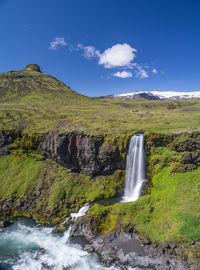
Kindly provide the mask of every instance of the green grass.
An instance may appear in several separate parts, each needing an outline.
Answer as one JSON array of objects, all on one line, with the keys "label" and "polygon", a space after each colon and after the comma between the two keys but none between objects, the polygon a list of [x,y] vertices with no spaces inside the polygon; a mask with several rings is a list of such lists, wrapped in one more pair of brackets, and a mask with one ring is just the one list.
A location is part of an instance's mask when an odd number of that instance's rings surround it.
[{"label": "green grass", "polygon": [[38,162],[28,157],[24,159],[10,155],[0,158],[0,187],[1,185],[0,194],[0,198],[5,199],[15,195],[19,198],[25,198],[29,196],[33,193],[35,188],[39,182],[41,176],[41,172],[44,167],[42,162],[38,161]]},{"label": "green grass", "polygon": [[[72,90],[61,82],[50,76],[34,71],[23,70],[23,71],[0,74],[0,92],[1,96],[0,107],[0,129],[19,128],[23,127],[27,133],[38,132],[42,133],[54,129],[73,131],[82,131],[87,134],[97,135],[102,134],[110,136],[121,136],[128,133],[133,133],[141,129],[150,131],[161,132],[176,132],[199,129],[200,119],[200,99],[184,100],[175,100],[154,101],[142,99],[120,101],[122,100],[111,100],[92,98],[81,95]],[[137,108],[138,112],[131,112]]]},{"label": "green grass", "polygon": [[[124,172],[120,171],[116,171],[112,176],[100,176],[92,179],[91,177],[81,174],[73,174],[67,169],[50,160],[40,161],[25,155],[21,156],[17,156],[14,154],[7,155],[9,156],[0,157],[0,199],[2,200],[11,198],[17,202],[22,199],[33,200],[36,204],[31,210],[36,216],[44,217],[51,212],[57,211],[59,216],[63,219],[63,213],[67,213],[71,211],[77,211],[84,203],[111,197],[115,195],[118,190],[122,187],[124,180]],[[39,197],[35,196],[37,190],[41,190],[41,193]]]},{"label": "green grass", "polygon": [[[104,233],[114,229],[117,223],[121,224],[125,227],[132,224],[141,235],[149,237],[154,242],[162,243],[165,241],[200,241],[200,211],[199,207],[200,203],[200,167],[190,172],[181,173],[179,172],[172,173],[171,169],[174,163],[179,161],[179,153],[170,150],[166,147],[159,147],[154,150],[154,154],[152,154],[151,159],[154,165],[152,183],[149,194],[143,196],[135,202],[118,204],[106,207],[95,204],[88,214],[95,216],[99,225],[99,230]],[[100,215],[104,219],[97,219]],[[109,221],[113,219],[113,223]]]}]

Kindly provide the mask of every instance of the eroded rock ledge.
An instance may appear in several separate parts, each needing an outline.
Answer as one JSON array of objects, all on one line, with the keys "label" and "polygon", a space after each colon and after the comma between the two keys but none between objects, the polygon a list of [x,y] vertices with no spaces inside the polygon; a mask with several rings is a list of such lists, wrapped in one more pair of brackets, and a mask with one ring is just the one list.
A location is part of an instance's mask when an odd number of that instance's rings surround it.
[{"label": "eroded rock ledge", "polygon": [[[92,176],[105,174],[109,174],[118,169],[125,169],[125,161],[129,139],[111,142],[101,135],[97,137],[77,132],[66,132],[60,133],[53,131],[38,136],[37,134],[31,136],[17,131],[4,131],[0,133],[0,139],[1,153],[5,155],[11,151],[14,143],[16,148],[19,147],[28,153],[36,151],[38,153],[59,163],[68,168],[73,172],[82,172]],[[184,270],[188,269],[197,270],[199,266],[188,264],[189,262],[180,249],[172,243],[164,243],[161,247],[150,245],[148,240],[143,243],[133,230],[126,232],[121,227],[117,228],[111,232],[103,235],[98,233],[98,229],[93,219],[87,216],[79,220],[74,225],[72,231],[72,236],[85,236],[90,245],[85,248],[90,251],[94,250],[99,254],[104,262],[109,263],[116,261],[123,264],[129,264],[133,266],[150,267],[157,270]],[[151,154],[152,148],[160,146],[167,146],[172,150],[180,153],[181,158],[177,169],[183,171],[193,170],[200,165],[200,132],[167,135],[159,134],[149,134],[145,135],[145,139],[147,154]],[[41,194],[43,190],[37,190],[35,195],[36,199],[33,204],[28,201],[21,202],[16,206],[23,210],[30,208],[34,208],[39,201]],[[8,209],[11,213],[16,199],[14,197],[14,202],[9,198],[3,201],[0,208],[4,211]],[[54,213],[58,216],[61,207]],[[127,250],[129,243],[132,248]],[[75,200],[74,204],[79,203]],[[66,203],[65,208],[69,207]]]},{"label": "eroded rock ledge", "polygon": [[128,145],[124,145],[120,150],[118,145],[111,145],[111,143],[105,141],[105,138],[102,136],[94,137],[96,136],[89,136],[82,133],[74,133],[68,134],[64,133],[58,134],[54,132],[50,132],[44,136],[44,139],[41,145],[41,154],[49,157],[61,164],[69,168],[75,172],[83,172],[90,175],[95,175],[108,174],[118,169],[125,169],[125,155],[123,155],[127,150]]},{"label": "eroded rock ledge", "polygon": [[8,131],[2,131],[0,134],[0,145],[2,154],[9,154],[9,150],[15,141],[15,148],[22,148],[26,152],[36,151],[45,157],[50,158],[68,168],[73,172],[83,172],[86,174],[95,176],[98,175],[104,175],[112,173],[116,170],[121,169],[125,170],[125,160],[128,147],[128,140],[125,142],[121,142],[112,144],[111,142],[107,141],[105,137],[99,136],[86,135],[82,133],[76,132],[66,133],[68,132],[61,133],[52,131],[42,135],[35,134],[31,136],[24,134],[21,131],[12,130]]},{"label": "eroded rock ledge", "polygon": [[157,270],[181,270],[192,269],[196,270],[195,266],[188,265],[180,248],[178,248],[176,244],[172,243],[164,243],[160,248],[157,244],[151,245],[150,239],[145,239],[141,240],[137,235],[133,228],[129,228],[126,232],[120,227],[115,229],[115,230],[105,234],[99,234],[96,227],[95,221],[92,217],[88,216],[88,217],[79,218],[72,228],[71,237],[83,237],[87,240],[88,244],[83,248],[89,252],[95,251],[100,257],[100,258],[105,264],[109,265],[113,263],[118,263],[124,265],[129,265],[133,267],[141,267],[145,269],[149,268]]}]

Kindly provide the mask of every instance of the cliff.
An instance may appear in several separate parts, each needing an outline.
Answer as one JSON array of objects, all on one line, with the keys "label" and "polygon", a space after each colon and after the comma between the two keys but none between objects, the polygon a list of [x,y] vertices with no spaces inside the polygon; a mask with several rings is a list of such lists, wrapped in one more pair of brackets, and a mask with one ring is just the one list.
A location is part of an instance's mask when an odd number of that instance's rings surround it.
[{"label": "cliff", "polygon": [[[75,223],[72,230],[72,235],[77,236],[85,236],[93,249],[100,253],[104,261],[111,261],[116,260],[122,263],[130,263],[134,268],[137,264],[143,267],[152,267],[156,269],[198,269],[200,258],[200,235],[199,226],[200,222],[199,197],[199,164],[199,148],[200,132],[192,132],[190,133],[174,134],[170,135],[162,134],[145,134],[145,145],[147,156],[147,173],[149,181],[145,189],[144,194],[140,199],[134,202],[117,204],[106,206],[99,204],[95,204],[91,207],[89,212]],[[127,250],[122,244],[132,242],[133,246],[128,257]],[[145,253],[141,255],[138,251],[141,244]],[[118,244],[121,246],[121,252],[119,249]],[[131,259],[133,255],[135,260]]]},{"label": "cliff", "polygon": [[[200,235],[199,229],[200,219],[199,202],[200,144],[199,120],[200,112],[199,100],[159,101],[136,100],[123,102],[94,99],[80,95],[61,82],[49,75],[43,74],[37,65],[29,65],[23,70],[0,74],[0,83],[1,99],[0,116],[2,120],[0,126],[0,218],[5,219],[23,215],[45,223],[56,224],[63,222],[70,212],[75,212],[86,202],[90,202],[90,209],[86,216],[76,221],[71,234],[85,236],[91,244],[91,248],[100,253],[104,261],[115,259],[125,263],[133,262],[133,257],[120,253],[115,257],[113,247],[108,246],[109,241],[116,244],[118,237],[124,239],[133,241],[138,240],[141,245],[146,245],[145,249],[149,258],[145,263],[143,259],[137,257],[143,267],[149,265],[157,267],[160,263],[168,265],[166,269],[174,269],[173,262],[177,265],[182,265],[178,261],[182,261],[185,269],[199,269]],[[130,137],[139,130],[149,130],[145,135],[145,145],[148,182],[141,198],[135,202],[109,205],[109,199],[120,195],[123,190],[125,175],[126,156]],[[157,261],[157,257],[162,257],[164,261]],[[103,248],[103,241],[107,243]],[[106,249],[110,250],[106,256]],[[108,205],[104,206],[105,200]]]}]

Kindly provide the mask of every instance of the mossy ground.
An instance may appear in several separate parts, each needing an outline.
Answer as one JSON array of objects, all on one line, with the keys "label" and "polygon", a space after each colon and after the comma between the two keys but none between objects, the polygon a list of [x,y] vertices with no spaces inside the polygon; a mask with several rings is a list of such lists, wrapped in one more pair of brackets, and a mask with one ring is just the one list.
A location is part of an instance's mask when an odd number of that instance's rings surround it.
[{"label": "mossy ground", "polygon": [[[179,164],[180,160],[180,153],[171,150],[167,147],[158,147],[153,150],[150,158],[152,174],[151,185],[148,186],[148,193],[134,202],[114,204],[116,205],[105,206],[98,204],[94,205],[87,214],[93,216],[95,219],[100,233],[106,233],[115,229],[120,225],[125,228],[129,226],[134,226],[135,230],[143,237],[147,237],[151,239],[151,241],[160,244],[171,241],[182,243],[186,245],[185,250],[187,249],[187,244],[190,245],[191,241],[200,242],[200,167],[192,171],[182,173],[180,172],[173,172],[174,164]],[[187,253],[192,256],[192,250],[188,248]]]},{"label": "mossy ground", "polygon": [[[37,148],[39,139],[44,133],[53,129],[61,131],[79,131],[96,136],[104,136],[108,147],[118,146],[119,150],[123,149],[132,134],[140,130],[169,133],[199,130],[200,118],[200,99],[184,100],[162,100],[158,101],[141,99],[135,100],[104,100],[82,96],[72,90],[61,82],[52,77],[36,71],[23,70],[19,72],[0,74],[0,130],[13,129],[23,130],[24,137],[15,142],[13,153],[7,156],[0,157],[0,200],[12,199],[15,205],[10,216],[24,215],[33,217],[41,221],[59,223],[71,211],[76,211],[84,202],[93,202],[100,199],[112,197],[122,187],[124,180],[124,172],[118,171],[110,176],[100,176],[93,179],[81,174],[74,174],[51,160],[43,160],[42,156],[38,155]],[[87,215],[93,215],[97,221],[99,232],[105,233],[121,225],[125,227],[131,224],[141,235],[149,237],[152,242],[177,241],[187,243],[191,241],[200,241],[200,167],[188,172],[178,172],[177,168],[181,166],[180,161],[181,157],[180,153],[171,148],[161,146],[155,147],[148,157],[148,176],[150,180],[145,195],[135,202],[117,204],[105,207],[96,203],[90,210]],[[30,208],[19,210],[16,205],[22,200],[30,200]],[[184,136],[177,139],[177,146],[182,144],[188,139]]]},{"label": "mossy ground", "polygon": [[147,100],[143,99],[131,100],[110,100],[86,97],[75,92],[61,82],[50,76],[35,71],[23,70],[18,72],[11,72],[0,74],[0,92],[1,96],[0,105],[0,129],[22,128],[28,133],[35,132],[42,133],[54,129],[60,129],[66,131],[81,131],[86,134],[99,135],[107,135],[110,137],[123,136],[124,134],[137,132],[141,129],[151,131],[175,132],[191,130],[198,130],[200,122],[200,99],[184,100]]},{"label": "mossy ground", "polygon": [[[116,171],[112,176],[101,176],[94,178],[81,174],[76,174],[72,173],[67,169],[56,163],[50,160],[45,160],[41,161],[29,156],[16,156],[15,151],[14,153],[0,158],[0,200],[12,199],[15,207],[20,200],[31,200],[30,205],[30,209],[25,210],[32,215],[44,219],[51,213],[53,217],[58,217],[57,223],[58,222],[71,211],[77,211],[84,203],[111,197],[115,195],[122,186],[124,181],[124,171]],[[16,215],[18,214],[16,206]]]}]

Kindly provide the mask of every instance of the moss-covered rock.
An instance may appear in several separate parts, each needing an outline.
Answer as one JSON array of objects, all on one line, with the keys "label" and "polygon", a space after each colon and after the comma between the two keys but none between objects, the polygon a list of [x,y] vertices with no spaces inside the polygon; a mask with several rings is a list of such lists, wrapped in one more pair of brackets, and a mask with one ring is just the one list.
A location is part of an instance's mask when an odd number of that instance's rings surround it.
[{"label": "moss-covered rock", "polygon": [[25,70],[27,70],[30,71],[28,70],[32,71],[41,72],[39,65],[35,64],[28,64],[27,66],[26,64]]}]

